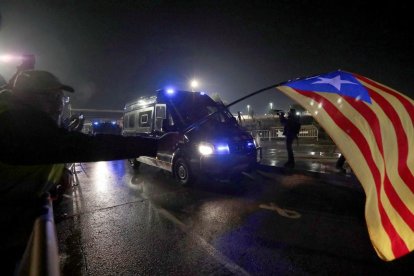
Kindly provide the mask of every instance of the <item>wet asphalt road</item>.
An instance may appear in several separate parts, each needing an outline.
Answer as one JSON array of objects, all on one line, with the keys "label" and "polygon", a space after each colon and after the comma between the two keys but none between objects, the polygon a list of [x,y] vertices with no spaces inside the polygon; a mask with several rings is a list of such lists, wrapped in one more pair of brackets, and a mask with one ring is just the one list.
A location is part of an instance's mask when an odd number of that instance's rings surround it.
[{"label": "wet asphalt road", "polygon": [[246,176],[238,183],[217,182],[211,179],[202,179],[192,187],[179,187],[169,174],[143,164],[138,171],[134,171],[125,160],[112,162],[84,163],[76,167],[79,184],[67,193],[67,197],[54,209],[58,236],[62,275],[376,275],[412,274],[414,263],[412,255],[393,262],[383,262],[377,256],[370,242],[364,219],[364,193],[352,177],[323,178],[291,171],[274,172],[265,168]]}]

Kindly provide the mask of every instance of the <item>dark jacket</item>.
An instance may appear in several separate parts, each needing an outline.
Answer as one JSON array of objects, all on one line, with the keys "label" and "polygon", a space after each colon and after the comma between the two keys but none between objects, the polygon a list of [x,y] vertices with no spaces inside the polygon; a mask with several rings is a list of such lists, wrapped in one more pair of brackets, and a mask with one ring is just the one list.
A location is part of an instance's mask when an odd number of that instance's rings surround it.
[{"label": "dark jacket", "polygon": [[284,127],[283,133],[286,137],[293,138],[297,138],[298,132],[300,128],[300,124],[298,119],[296,115],[290,114],[289,115],[287,118],[283,116],[280,116],[279,118],[281,123]]},{"label": "dark jacket", "polygon": [[0,95],[0,163],[24,165],[101,161],[134,158],[142,155],[149,156],[155,156],[157,151],[157,140],[149,138],[139,137],[125,137],[118,135],[111,135],[107,134],[92,136],[76,132],[70,132],[60,127],[45,113],[24,105],[14,99],[8,91],[2,91]]}]

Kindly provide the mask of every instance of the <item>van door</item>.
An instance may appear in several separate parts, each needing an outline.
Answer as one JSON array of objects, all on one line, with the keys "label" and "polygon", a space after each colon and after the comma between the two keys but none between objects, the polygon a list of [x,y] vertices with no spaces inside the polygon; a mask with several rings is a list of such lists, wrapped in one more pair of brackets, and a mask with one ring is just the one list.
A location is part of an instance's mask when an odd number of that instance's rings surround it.
[{"label": "van door", "polygon": [[[167,116],[167,108],[166,104],[157,104],[155,105],[154,128],[154,136],[159,137],[169,132],[169,130],[167,126],[166,128],[166,124],[168,124],[168,117],[171,117],[171,115]],[[157,152],[157,165],[169,171],[172,171],[172,161],[174,152],[173,151],[170,151],[166,152]]]},{"label": "van door", "polygon": [[160,136],[164,134],[163,129],[163,121],[167,118],[166,113],[166,104],[156,104],[155,107],[154,126],[153,130],[156,137]]}]

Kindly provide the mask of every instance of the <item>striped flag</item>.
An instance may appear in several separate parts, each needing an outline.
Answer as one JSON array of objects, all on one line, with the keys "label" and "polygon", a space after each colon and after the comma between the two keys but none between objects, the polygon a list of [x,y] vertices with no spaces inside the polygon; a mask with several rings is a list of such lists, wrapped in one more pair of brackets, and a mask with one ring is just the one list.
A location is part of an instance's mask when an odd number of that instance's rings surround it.
[{"label": "striped flag", "polygon": [[379,257],[384,260],[390,261],[405,255],[414,250],[414,101],[410,98],[393,89],[361,75],[338,70],[333,72],[312,77],[299,79],[280,84],[277,88],[309,111],[330,136],[343,154],[364,189],[366,195],[365,216],[371,241]]}]

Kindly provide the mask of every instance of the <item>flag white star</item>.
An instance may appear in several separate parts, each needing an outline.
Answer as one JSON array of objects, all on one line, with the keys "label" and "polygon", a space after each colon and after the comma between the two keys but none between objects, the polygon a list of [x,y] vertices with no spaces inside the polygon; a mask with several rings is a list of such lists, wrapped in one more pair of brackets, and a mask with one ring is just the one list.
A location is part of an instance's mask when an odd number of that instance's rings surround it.
[{"label": "flag white star", "polygon": [[358,84],[347,80],[342,80],[339,74],[338,76],[337,76],[333,78],[328,78],[318,77],[319,81],[314,82],[311,84],[327,84],[331,85],[337,89],[339,92],[341,89],[341,85],[344,84],[352,84],[356,85]]}]

